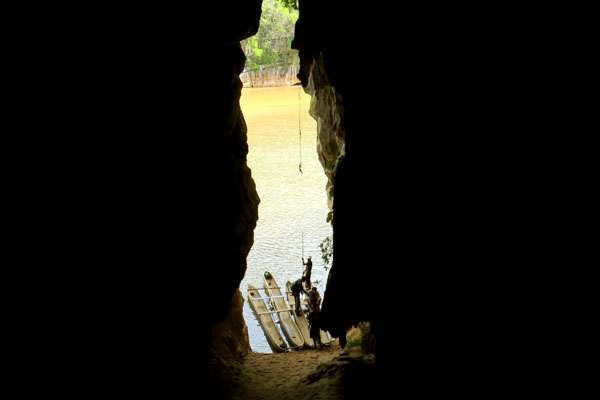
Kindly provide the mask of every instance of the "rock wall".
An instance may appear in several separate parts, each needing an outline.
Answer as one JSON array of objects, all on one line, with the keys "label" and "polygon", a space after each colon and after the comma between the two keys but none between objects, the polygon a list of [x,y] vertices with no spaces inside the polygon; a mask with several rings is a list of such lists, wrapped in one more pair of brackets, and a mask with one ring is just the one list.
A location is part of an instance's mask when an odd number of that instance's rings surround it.
[{"label": "rock wall", "polygon": [[[301,1],[299,18],[292,47],[299,50],[301,68],[299,77],[306,91],[313,96],[311,103],[311,113],[318,122],[318,153],[328,179],[328,190],[333,211],[333,262],[323,300],[323,327],[334,336],[344,338],[347,330],[362,321],[370,321],[373,334],[377,326],[376,304],[373,288],[365,284],[364,270],[368,270],[376,274],[379,269],[370,254],[373,242],[370,227],[372,223],[371,207],[376,206],[373,194],[377,192],[373,185],[378,175],[374,170],[373,156],[382,152],[370,152],[376,148],[377,121],[369,115],[375,104],[383,102],[383,98],[369,96],[370,83],[360,81],[360,73],[352,71],[348,66],[355,65],[353,54],[355,50],[353,41],[339,41],[346,34],[351,32],[360,20],[359,6]],[[361,289],[361,296],[355,296],[356,287]]]},{"label": "rock wall", "polygon": [[[227,0],[185,7],[122,6],[93,11],[74,26],[67,23],[60,33],[49,30],[40,45],[48,48],[41,55],[47,62],[36,63],[38,81],[48,81],[37,88],[45,94],[35,102],[46,111],[37,119],[47,130],[62,131],[48,148],[36,167],[35,196],[31,196],[42,231],[32,230],[45,246],[37,250],[53,266],[43,273],[59,279],[66,291],[46,283],[55,295],[45,297],[59,304],[41,304],[46,332],[41,345],[52,354],[41,358],[48,362],[53,391],[80,397],[91,390],[143,397],[168,397],[203,396],[204,388],[198,379],[207,368],[213,327],[229,315],[236,318],[236,341],[245,339],[241,309],[230,305],[246,269],[246,257],[251,246],[259,201],[247,163],[246,127],[238,104],[242,86],[239,76],[245,65],[239,42],[257,31],[261,13],[261,0]],[[44,148],[49,136],[34,146]]]},{"label": "rock wall", "polygon": [[398,347],[416,377],[436,376],[467,388],[466,375],[498,384],[508,377],[498,367],[498,360],[517,359],[518,335],[528,316],[517,306],[524,296],[511,297],[532,273],[521,252],[537,257],[528,247],[548,224],[535,216],[535,205],[546,202],[534,193],[538,176],[525,159],[534,154],[540,142],[531,134],[553,118],[535,118],[536,103],[545,104],[535,93],[545,93],[544,85],[531,85],[537,72],[545,68],[530,59],[530,43],[519,39],[525,33],[511,34],[503,27],[522,9],[495,10],[479,8],[475,20],[460,8],[404,6],[384,11],[361,2],[300,0],[300,13],[293,45],[299,52],[301,69],[299,76],[305,89],[314,96],[312,110],[319,125],[319,154],[333,186],[333,263],[323,300],[323,325],[333,336],[341,337],[349,327],[368,320],[380,349],[390,350],[390,344],[378,336],[396,329],[381,329],[382,323],[401,323]]},{"label": "rock wall", "polygon": [[344,114],[342,96],[330,82],[324,64],[322,52],[316,53],[314,57],[308,57],[304,52],[303,69],[300,75],[305,91],[312,96],[309,113],[317,122],[317,153],[321,164],[328,179],[326,187],[329,208],[333,210],[333,194],[332,189],[338,164],[345,155],[345,129],[343,124]]},{"label": "rock wall", "polygon": [[248,329],[243,317],[243,309],[244,299],[242,293],[238,290],[232,297],[229,312],[227,318],[221,323],[216,325],[212,331],[212,350],[215,356],[229,360],[240,360],[251,351],[248,334]]},{"label": "rock wall", "polygon": [[[217,73],[210,87],[215,89],[207,96],[212,112],[210,118],[215,121],[215,131],[210,133],[217,139],[211,153],[218,159],[211,169],[215,174],[210,180],[216,182],[210,193],[214,206],[209,217],[215,219],[214,231],[209,232],[209,241],[215,245],[211,250],[210,276],[214,278],[206,282],[209,308],[207,318],[209,332],[220,336],[206,342],[218,344],[214,350],[224,350],[223,357],[233,354],[243,354],[247,349],[245,345],[248,339],[240,303],[238,287],[246,271],[246,257],[253,243],[253,232],[258,216],[259,199],[246,159],[248,150],[246,126],[239,103],[242,85],[239,75],[244,69],[245,57],[239,42],[257,32],[261,11],[261,0],[246,1],[229,1],[211,15],[222,23],[218,24],[217,47],[212,67]],[[227,318],[229,328],[213,330],[213,326],[222,322]]]}]

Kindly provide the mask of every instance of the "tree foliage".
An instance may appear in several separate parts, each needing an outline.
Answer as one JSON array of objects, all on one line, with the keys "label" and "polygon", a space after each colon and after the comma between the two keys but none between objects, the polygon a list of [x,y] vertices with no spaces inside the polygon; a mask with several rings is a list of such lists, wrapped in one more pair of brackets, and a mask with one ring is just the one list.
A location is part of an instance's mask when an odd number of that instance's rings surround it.
[{"label": "tree foliage", "polygon": [[297,10],[299,9],[298,4],[298,0],[281,0],[281,3],[286,7],[291,8]]},{"label": "tree foliage", "polygon": [[246,70],[258,70],[261,65],[266,66],[280,65],[285,67],[290,66],[299,62],[297,52],[291,49],[291,42],[293,38],[295,25],[298,18],[298,10],[293,8],[294,0],[264,0],[262,4],[262,12],[259,29],[256,35],[247,39],[242,42],[242,47],[247,57],[246,66]]},{"label": "tree foliage", "polygon": [[333,242],[332,237],[328,236],[321,242],[319,246],[321,250],[321,256],[325,270],[329,269],[332,263],[333,259]]}]

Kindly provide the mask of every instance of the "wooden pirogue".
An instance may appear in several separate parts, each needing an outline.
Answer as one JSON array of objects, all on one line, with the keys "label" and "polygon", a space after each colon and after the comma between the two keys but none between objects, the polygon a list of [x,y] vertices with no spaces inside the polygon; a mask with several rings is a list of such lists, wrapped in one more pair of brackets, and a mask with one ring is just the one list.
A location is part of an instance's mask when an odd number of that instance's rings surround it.
[{"label": "wooden pirogue", "polygon": [[273,276],[270,272],[266,271],[263,275],[266,290],[271,299],[274,308],[278,311],[281,329],[292,347],[303,347],[305,342],[303,335],[290,314],[291,308],[286,304],[285,297]]},{"label": "wooden pirogue", "polygon": [[[307,305],[307,301],[301,301],[300,308],[301,311],[299,315],[294,313],[295,321],[301,332],[304,338],[306,344],[311,347],[314,347],[314,342],[310,335],[310,326],[307,319],[306,314],[302,306]],[[286,285],[288,302],[291,308],[295,310],[295,299],[291,292],[291,285],[290,281],[287,281]],[[330,342],[330,338],[326,332],[320,329],[321,343],[326,344]]]},{"label": "wooden pirogue", "polygon": [[259,290],[251,284],[248,284],[248,299],[250,307],[255,313],[258,320],[262,327],[268,342],[274,352],[282,352],[286,350],[288,346],[279,331],[272,316],[272,312],[268,310],[265,300],[269,298],[261,296]]}]

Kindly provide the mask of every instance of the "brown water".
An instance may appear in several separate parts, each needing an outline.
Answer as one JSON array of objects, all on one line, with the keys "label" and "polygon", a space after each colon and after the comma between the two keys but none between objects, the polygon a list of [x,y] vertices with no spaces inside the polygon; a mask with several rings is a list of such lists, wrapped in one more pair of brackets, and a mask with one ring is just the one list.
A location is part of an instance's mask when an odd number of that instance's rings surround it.
[{"label": "brown water", "polygon": [[[316,153],[316,122],[308,113],[311,98],[299,87],[280,87],[276,88],[243,88],[240,103],[248,128],[248,163],[260,197],[259,218],[254,234],[254,244],[248,256],[248,268],[240,287],[245,299],[247,295],[247,283],[262,287],[264,270],[270,270],[279,284],[284,286],[287,280],[294,281],[300,277],[303,269],[302,253],[305,259],[310,255],[313,261],[312,279],[323,296],[327,273],[323,267],[319,245],[332,232],[330,224],[325,221],[328,213],[326,186],[327,180]],[[259,352],[272,352],[258,323],[246,302],[244,306],[244,316],[249,329],[250,343],[253,350]],[[299,134],[299,114],[302,135]],[[303,174],[298,170],[301,161]]]}]

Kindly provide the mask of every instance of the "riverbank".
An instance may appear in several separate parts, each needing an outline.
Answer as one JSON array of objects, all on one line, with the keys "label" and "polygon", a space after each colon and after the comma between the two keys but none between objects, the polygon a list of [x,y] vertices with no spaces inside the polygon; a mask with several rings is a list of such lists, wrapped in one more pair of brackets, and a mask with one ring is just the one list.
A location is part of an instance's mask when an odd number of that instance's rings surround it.
[{"label": "riverbank", "polygon": [[216,369],[222,372],[219,378],[223,399],[270,400],[314,399],[318,400],[366,398],[373,399],[377,398],[375,379],[375,357],[371,355],[363,355],[357,347],[343,352],[336,341],[333,345],[318,349],[313,349],[283,353],[266,354],[262,353],[251,353],[240,362],[221,362]]},{"label": "riverbank", "polygon": [[287,67],[279,66],[268,68],[261,68],[255,71],[251,70],[244,71],[239,75],[244,88],[274,87],[291,86],[299,82],[297,75],[299,71],[299,65],[293,65]]}]

